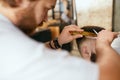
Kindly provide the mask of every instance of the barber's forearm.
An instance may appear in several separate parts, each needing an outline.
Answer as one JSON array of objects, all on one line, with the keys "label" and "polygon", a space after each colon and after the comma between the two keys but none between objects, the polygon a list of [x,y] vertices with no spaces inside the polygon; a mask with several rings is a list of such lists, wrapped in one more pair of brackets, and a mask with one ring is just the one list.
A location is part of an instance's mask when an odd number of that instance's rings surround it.
[{"label": "barber's forearm", "polygon": [[112,46],[105,46],[105,45],[102,47],[97,47],[96,50],[98,55],[96,56],[98,56],[97,61],[97,62],[100,67],[99,66],[100,70],[100,80],[120,80],[120,75],[119,77],[120,71],[120,65],[119,60],[120,62],[120,56],[115,52],[117,51],[113,51],[115,50],[110,47]]},{"label": "barber's forearm", "polygon": [[[97,57],[97,62],[104,61],[104,62],[107,61],[108,62],[107,58],[108,59],[112,60],[110,61],[116,60],[116,61],[120,60],[120,57],[116,51],[109,45],[103,44],[99,44],[101,45],[96,45],[96,51],[98,58]],[[105,61],[102,59],[107,59]]]}]

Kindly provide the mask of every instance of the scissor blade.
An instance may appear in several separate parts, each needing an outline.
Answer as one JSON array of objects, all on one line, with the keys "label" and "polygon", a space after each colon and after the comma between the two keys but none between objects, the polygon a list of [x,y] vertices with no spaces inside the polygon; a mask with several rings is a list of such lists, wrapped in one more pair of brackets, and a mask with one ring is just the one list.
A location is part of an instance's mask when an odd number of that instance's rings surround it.
[{"label": "scissor blade", "polygon": [[98,35],[98,33],[94,28],[93,30],[96,35]]}]

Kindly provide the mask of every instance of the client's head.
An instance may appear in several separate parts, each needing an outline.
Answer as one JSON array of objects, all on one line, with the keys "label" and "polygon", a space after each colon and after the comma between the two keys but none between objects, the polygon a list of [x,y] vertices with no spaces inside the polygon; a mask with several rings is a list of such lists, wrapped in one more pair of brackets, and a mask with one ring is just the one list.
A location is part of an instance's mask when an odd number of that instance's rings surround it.
[{"label": "client's head", "polygon": [[[78,49],[80,53],[83,58],[89,61],[95,62],[96,60],[96,55],[95,46],[95,42],[96,38],[95,37],[91,37],[87,36],[89,37],[84,36],[81,38],[76,39],[76,44],[77,42]],[[104,28],[96,26],[85,26],[80,29],[83,29],[85,31],[94,33],[93,29],[97,32],[101,32],[99,31],[104,30]]]}]

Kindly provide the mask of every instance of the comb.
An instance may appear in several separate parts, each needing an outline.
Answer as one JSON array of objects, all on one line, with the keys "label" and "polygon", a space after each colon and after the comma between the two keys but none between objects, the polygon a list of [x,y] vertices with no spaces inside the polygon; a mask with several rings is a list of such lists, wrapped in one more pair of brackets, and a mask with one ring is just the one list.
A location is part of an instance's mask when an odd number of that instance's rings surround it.
[{"label": "comb", "polygon": [[82,34],[80,35],[86,36],[90,36],[95,37],[98,36],[94,33],[92,32],[82,31],[84,32],[76,31],[69,31],[71,35]]}]

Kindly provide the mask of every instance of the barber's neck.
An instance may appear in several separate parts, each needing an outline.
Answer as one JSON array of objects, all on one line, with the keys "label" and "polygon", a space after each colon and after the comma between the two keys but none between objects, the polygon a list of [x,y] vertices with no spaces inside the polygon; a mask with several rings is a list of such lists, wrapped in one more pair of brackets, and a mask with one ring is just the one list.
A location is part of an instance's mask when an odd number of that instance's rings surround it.
[{"label": "barber's neck", "polygon": [[0,14],[1,14],[6,17],[15,25],[17,25],[18,20],[16,14],[16,9],[13,9],[8,7],[4,7],[0,5]]}]

